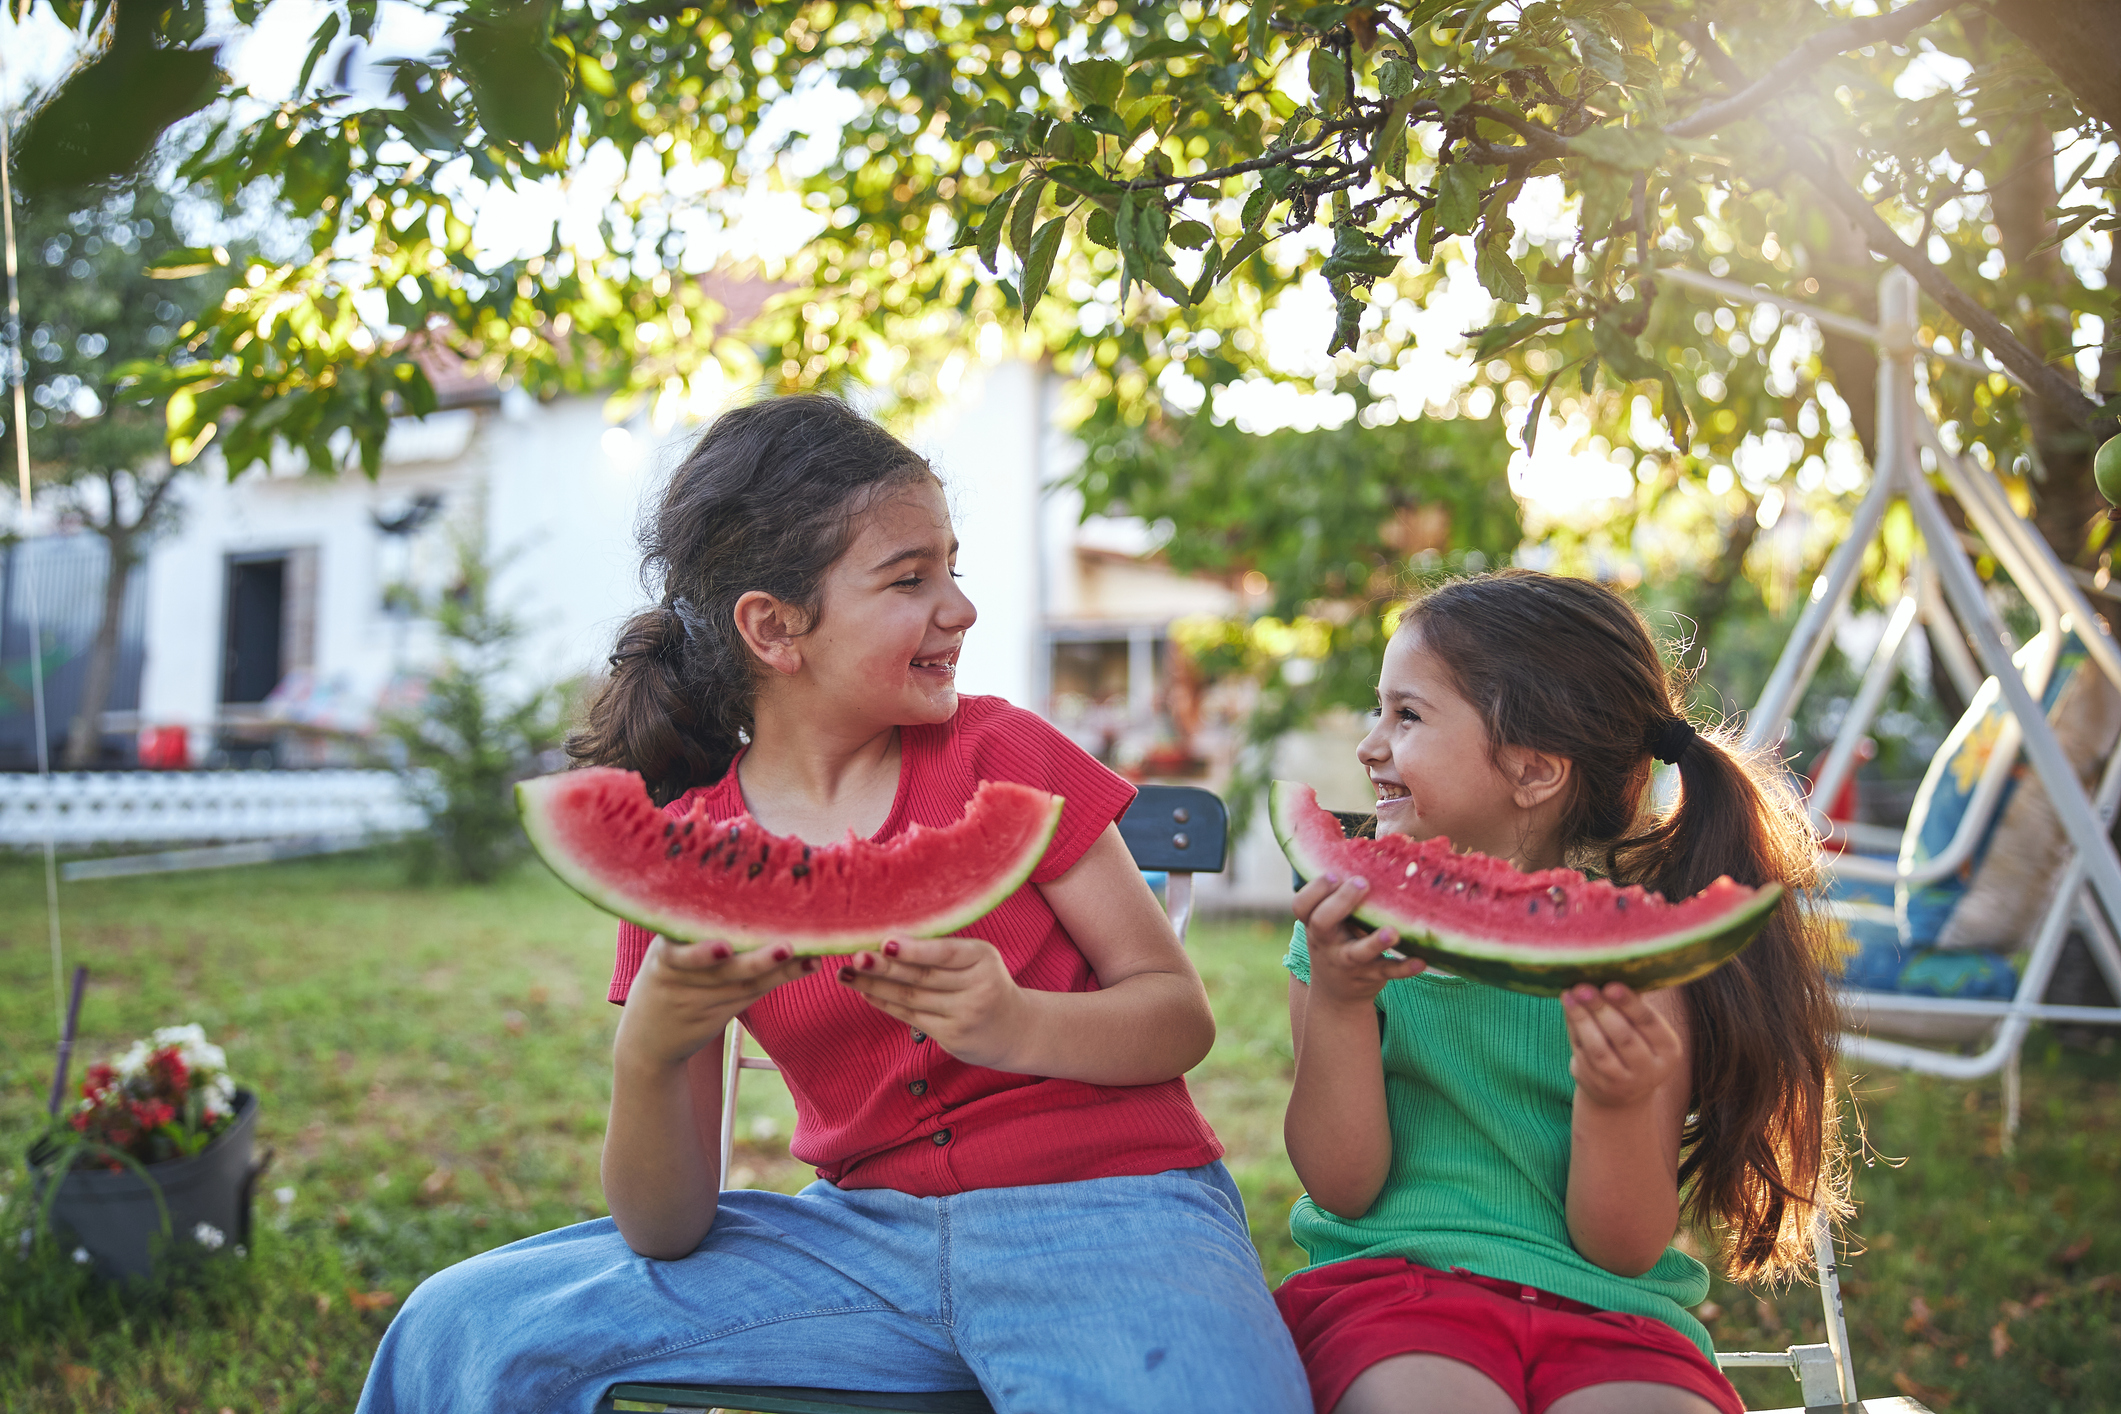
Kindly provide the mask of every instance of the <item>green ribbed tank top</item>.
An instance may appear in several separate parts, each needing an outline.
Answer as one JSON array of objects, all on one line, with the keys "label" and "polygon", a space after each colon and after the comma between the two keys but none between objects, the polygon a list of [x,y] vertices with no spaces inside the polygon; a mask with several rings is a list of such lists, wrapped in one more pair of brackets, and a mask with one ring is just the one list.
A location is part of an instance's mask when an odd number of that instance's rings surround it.
[{"label": "green ribbed tank top", "polygon": [[[1302,1196],[1291,1213],[1291,1233],[1316,1267],[1353,1258],[1402,1257],[1437,1270],[1459,1269],[1537,1288],[1600,1308],[1662,1320],[1714,1357],[1708,1330],[1686,1309],[1708,1297],[1709,1273],[1697,1259],[1670,1246],[1648,1272],[1632,1279],[1606,1271],[1576,1251],[1568,1234],[1565,1212],[1574,1085],[1563,1010],[1558,999],[1531,996],[1426,971],[1387,983],[1378,1000],[1392,1159],[1385,1185],[1367,1213],[1352,1221],[1333,1215]],[[1304,929],[1298,924],[1283,962],[1307,986],[1311,974]]]}]

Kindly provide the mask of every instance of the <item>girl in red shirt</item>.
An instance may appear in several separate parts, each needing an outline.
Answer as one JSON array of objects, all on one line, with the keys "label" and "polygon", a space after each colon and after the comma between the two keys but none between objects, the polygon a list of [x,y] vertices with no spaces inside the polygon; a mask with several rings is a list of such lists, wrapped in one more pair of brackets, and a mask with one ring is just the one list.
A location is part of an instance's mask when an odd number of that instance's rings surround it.
[{"label": "girl in red shirt", "polygon": [[[610,677],[569,749],[580,762],[636,769],[673,811],[703,793],[717,817],[749,813],[768,829],[821,844],[955,821],[981,779],[1018,780],[1064,797],[1062,824],[1030,883],[957,938],[904,940],[824,965],[780,947],[738,954],[718,943],[677,944],[622,927],[611,997],[623,1001],[602,1177],[612,1216],[507,1246],[440,1273],[416,1291],[378,1349],[361,1409],[591,1408],[612,1383],[696,1381],[883,1390],[983,1389],[998,1410],[1309,1410],[1303,1369],[1268,1292],[1218,1143],[1179,1078],[1208,1052],[1214,1029],[1203,987],[1116,831],[1132,789],[1039,719],[994,698],[958,698],[954,670],[976,612],[955,582],[956,543],[940,484],[924,460],[836,400],[793,396],[725,413],[676,470],[644,535],[647,573],[663,582],[662,603],[622,627]],[[722,1035],[739,1017],[780,1065],[799,1112],[793,1150],[820,1174],[800,1195],[720,1190],[717,1137]]]}]

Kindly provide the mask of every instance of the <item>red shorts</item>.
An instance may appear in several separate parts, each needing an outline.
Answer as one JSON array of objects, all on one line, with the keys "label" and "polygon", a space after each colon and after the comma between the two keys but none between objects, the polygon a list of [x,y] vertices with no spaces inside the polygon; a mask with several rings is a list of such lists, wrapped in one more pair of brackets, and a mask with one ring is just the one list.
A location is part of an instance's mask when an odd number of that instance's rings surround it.
[{"label": "red shorts", "polygon": [[1532,1288],[1460,1271],[1443,1272],[1393,1258],[1343,1260],[1290,1278],[1274,1295],[1310,1378],[1317,1414],[1330,1414],[1362,1371],[1392,1356],[1430,1353],[1472,1366],[1507,1392],[1523,1414],[1542,1414],[1553,1402],[1576,1390],[1607,1382],[1636,1381],[1676,1386],[1701,1396],[1724,1414],[1743,1414],[1743,1403],[1726,1378],[1690,1340],[1662,1321],[1597,1308]]}]

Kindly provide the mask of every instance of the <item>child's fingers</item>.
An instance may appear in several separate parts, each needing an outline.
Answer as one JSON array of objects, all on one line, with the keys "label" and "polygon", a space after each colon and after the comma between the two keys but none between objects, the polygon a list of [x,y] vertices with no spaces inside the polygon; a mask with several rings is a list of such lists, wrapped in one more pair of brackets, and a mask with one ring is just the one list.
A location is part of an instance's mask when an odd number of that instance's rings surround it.
[{"label": "child's fingers", "polygon": [[1314,909],[1339,887],[1340,881],[1338,875],[1326,874],[1307,881],[1296,894],[1292,903],[1292,911],[1297,918],[1307,920]]},{"label": "child's fingers", "polygon": [[1586,1064],[1602,1070],[1618,1071],[1622,1068],[1611,1041],[1597,1020],[1597,1012],[1605,1010],[1594,992],[1588,999],[1581,994],[1590,989],[1579,988],[1563,996],[1567,1030],[1575,1054]]},{"label": "child's fingers", "polygon": [[1333,930],[1341,928],[1346,924],[1367,893],[1367,881],[1359,876],[1342,882],[1312,908],[1304,920],[1308,934],[1330,935]]},{"label": "child's fingers", "polygon": [[663,939],[663,961],[671,969],[687,976],[687,980],[715,985],[723,985],[751,980],[786,964],[795,957],[792,945],[781,943],[742,952],[734,952],[727,943],[713,940],[686,944]]},{"label": "child's fingers", "polygon": [[980,940],[952,936],[932,938],[896,938],[888,940],[878,948],[856,956],[872,956],[880,964],[896,963],[905,968],[963,969],[974,966],[990,945]]}]

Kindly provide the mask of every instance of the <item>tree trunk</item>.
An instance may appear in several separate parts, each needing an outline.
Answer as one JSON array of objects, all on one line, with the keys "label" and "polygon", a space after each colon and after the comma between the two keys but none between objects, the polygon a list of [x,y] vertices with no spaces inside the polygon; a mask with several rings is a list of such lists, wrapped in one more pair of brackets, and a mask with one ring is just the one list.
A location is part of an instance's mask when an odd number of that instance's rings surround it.
[{"label": "tree trunk", "polygon": [[2046,63],[2087,111],[2121,132],[2121,29],[2112,0],[2006,0],[1991,7],[1989,12]]},{"label": "tree trunk", "polygon": [[[100,623],[88,657],[82,692],[65,747],[62,765],[71,770],[90,769],[98,763],[102,739],[101,721],[114,683],[126,593],[135,564],[131,530],[102,528],[110,554]],[[112,517],[115,522],[118,513],[113,506]]]}]

